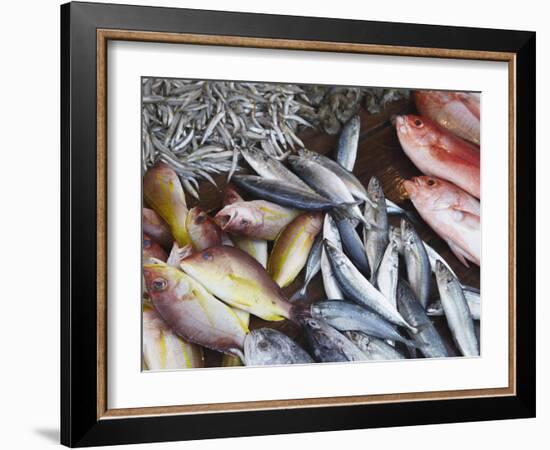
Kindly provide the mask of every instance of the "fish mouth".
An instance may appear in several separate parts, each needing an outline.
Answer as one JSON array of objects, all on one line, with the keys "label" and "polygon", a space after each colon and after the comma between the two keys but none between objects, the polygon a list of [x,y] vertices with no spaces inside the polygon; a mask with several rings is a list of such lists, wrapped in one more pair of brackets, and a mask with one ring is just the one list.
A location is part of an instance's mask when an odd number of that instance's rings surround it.
[{"label": "fish mouth", "polygon": [[410,180],[404,180],[403,182],[403,186],[409,198],[411,198],[415,196],[418,190],[418,179],[414,178]]},{"label": "fish mouth", "polygon": [[406,132],[407,129],[406,120],[405,116],[399,115],[397,115],[393,117],[393,122],[395,127],[397,131],[402,132]]},{"label": "fish mouth", "polygon": [[225,213],[223,214],[219,214],[215,216],[214,220],[219,227],[223,230],[226,230],[227,227],[229,227],[234,217],[233,218],[234,215],[230,213]]}]

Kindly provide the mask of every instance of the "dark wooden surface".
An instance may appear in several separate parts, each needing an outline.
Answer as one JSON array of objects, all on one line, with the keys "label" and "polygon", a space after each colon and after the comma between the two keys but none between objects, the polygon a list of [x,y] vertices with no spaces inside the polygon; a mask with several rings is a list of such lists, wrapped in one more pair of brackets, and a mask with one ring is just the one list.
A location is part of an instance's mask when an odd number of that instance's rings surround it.
[{"label": "dark wooden surface", "polygon": [[[388,104],[380,113],[370,114],[364,109],[360,110],[361,124],[361,131],[357,157],[353,173],[366,185],[372,176],[378,176],[386,197],[416,216],[415,226],[422,239],[435,249],[451,266],[463,284],[480,288],[480,272],[478,267],[472,263],[468,269],[455,257],[446,244],[417,214],[403,187],[403,181],[422,174],[403,152],[391,121],[392,116],[399,114],[417,113],[412,101],[402,100]],[[308,149],[331,156],[336,146],[337,136],[331,136],[317,129],[307,129],[300,136]],[[209,183],[202,183],[200,193],[200,206],[213,213],[220,208],[225,184],[225,177],[218,177],[219,190]],[[278,329],[291,337],[301,344],[305,345],[303,332],[297,325],[289,321],[277,322],[267,322],[251,315],[250,328],[268,327]],[[306,303],[326,298],[320,272],[312,281],[308,289],[307,298],[302,301]],[[444,318],[433,318],[433,322],[442,336],[452,355],[458,354]],[[283,290],[289,298],[303,285],[303,271],[295,281]],[[219,354],[206,351],[207,366],[218,366],[220,359]],[[432,276],[431,300],[435,300],[438,296],[435,281]],[[390,222],[394,225],[399,225],[400,216],[390,216]],[[189,199],[189,206],[197,205],[197,200]],[[478,323],[475,328],[479,331]]]}]

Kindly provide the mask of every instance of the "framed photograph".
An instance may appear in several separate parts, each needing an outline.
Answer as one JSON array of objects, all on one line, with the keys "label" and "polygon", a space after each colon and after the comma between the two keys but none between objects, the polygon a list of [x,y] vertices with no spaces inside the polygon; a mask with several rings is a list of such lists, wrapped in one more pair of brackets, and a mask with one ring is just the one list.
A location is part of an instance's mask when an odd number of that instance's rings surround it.
[{"label": "framed photograph", "polygon": [[62,207],[61,442],[71,447],[535,417],[535,180],[535,33],[530,32],[70,2],[61,7]]}]

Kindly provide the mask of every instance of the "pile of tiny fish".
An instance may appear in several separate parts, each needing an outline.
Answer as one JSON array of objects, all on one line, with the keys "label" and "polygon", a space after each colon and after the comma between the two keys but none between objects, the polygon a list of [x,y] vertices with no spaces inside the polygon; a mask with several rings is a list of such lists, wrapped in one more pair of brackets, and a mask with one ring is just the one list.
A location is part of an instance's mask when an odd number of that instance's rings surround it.
[{"label": "pile of tiny fish", "polygon": [[[404,211],[386,199],[378,178],[372,177],[366,187],[353,175],[359,137],[359,119],[353,115],[342,129],[334,159],[300,147],[282,162],[277,154],[248,146],[239,150],[253,174],[235,174],[225,192],[222,208],[210,214],[199,207],[188,209],[181,175],[162,159],[147,169],[143,182],[144,199],[143,222],[143,363],[148,370],[174,369],[204,366],[203,347],[224,354],[222,365],[271,365],[450,357],[456,355],[479,356],[480,348],[474,322],[480,320],[480,290],[462,285],[447,262],[420,238]],[[290,321],[301,330],[301,338],[295,340],[281,331],[268,327],[250,329],[250,315],[269,322]],[[456,347],[447,346],[429,316],[443,316]],[[318,273],[322,279],[325,297],[311,301],[307,294],[309,284]],[[303,285],[290,299],[282,292],[303,274]],[[197,142],[207,141],[207,130],[216,128],[204,120],[204,131],[195,130]],[[190,84],[183,81],[179,91],[167,93],[172,96],[185,95]],[[391,226],[389,215],[400,215],[399,226]]]},{"label": "pile of tiny fish", "polygon": [[340,129],[358,110],[361,100],[365,98],[368,109],[373,111],[391,101],[407,96],[409,92],[387,89],[341,88],[287,84],[144,78],[142,84],[142,163],[144,172],[159,161],[166,163],[177,173],[186,192],[198,199],[198,180],[207,180],[215,185],[213,174],[228,173],[229,180],[238,167],[241,151],[249,149],[261,150],[274,158],[283,159],[290,153],[305,147],[297,133],[308,127],[319,126],[330,134],[337,134]]}]

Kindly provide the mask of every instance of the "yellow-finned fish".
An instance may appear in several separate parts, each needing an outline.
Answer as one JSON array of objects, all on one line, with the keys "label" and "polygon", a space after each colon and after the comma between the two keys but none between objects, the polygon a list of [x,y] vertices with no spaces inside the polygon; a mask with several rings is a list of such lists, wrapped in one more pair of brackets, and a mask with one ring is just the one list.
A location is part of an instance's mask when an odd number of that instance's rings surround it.
[{"label": "yellow-finned fish", "polygon": [[202,348],[195,344],[187,342],[175,333],[164,321],[150,304],[144,302],[143,307],[143,360],[148,370],[179,369],[204,367],[204,358]]},{"label": "yellow-finned fish", "polygon": [[160,262],[144,265],[143,270],[152,305],[164,320],[175,332],[186,340],[220,352],[241,356],[245,336],[248,331],[247,327],[230,307],[217,299],[198,282],[176,268]]},{"label": "yellow-finned fish", "polygon": [[232,234],[263,240],[274,240],[282,229],[291,222],[294,218],[300,214],[300,211],[293,209],[284,207],[267,201],[259,200],[238,202],[226,206],[219,211],[215,217],[215,221],[223,230]]},{"label": "yellow-finned fish", "polygon": [[322,225],[322,214],[318,213],[304,213],[296,218],[280,233],[275,242],[268,261],[267,269],[273,279],[279,286],[284,287],[288,286],[296,277],[304,267],[316,236],[320,232]]},{"label": "yellow-finned fish", "polygon": [[194,249],[198,251],[214,246],[222,245],[222,232],[216,223],[208,215],[205,211],[198,207],[194,207],[188,211],[186,222],[186,229]]},{"label": "yellow-finned fish", "polygon": [[175,171],[165,164],[160,162],[148,170],[144,176],[143,183],[144,198],[146,202],[168,225],[174,238],[181,247],[191,243],[185,225],[186,218],[188,211],[186,203],[185,196],[181,183]]},{"label": "yellow-finned fish", "polygon": [[274,321],[282,320],[290,317],[292,306],[287,300],[279,287],[271,278],[264,268],[253,258],[245,252],[237,248],[226,246],[219,246],[210,248],[184,259],[180,264],[180,268],[187,274],[205,286],[218,298],[234,307],[244,310],[265,320]]}]

